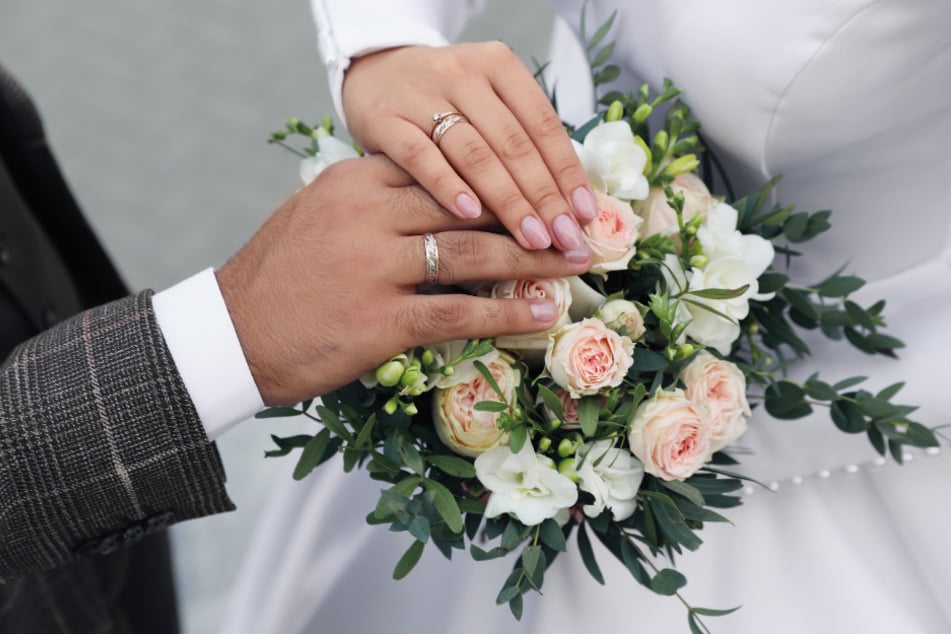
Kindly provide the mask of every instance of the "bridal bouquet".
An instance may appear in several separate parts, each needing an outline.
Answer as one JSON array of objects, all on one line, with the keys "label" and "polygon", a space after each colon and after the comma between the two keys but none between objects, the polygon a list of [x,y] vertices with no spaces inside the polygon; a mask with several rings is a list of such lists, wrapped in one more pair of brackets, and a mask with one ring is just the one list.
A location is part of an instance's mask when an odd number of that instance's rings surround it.
[{"label": "bridal bouquet", "polygon": [[[494,297],[553,299],[562,313],[553,329],[526,336],[452,342],[405,351],[353,384],[298,406],[267,409],[260,417],[307,415],[320,423],[314,435],[275,438],[274,457],[302,448],[294,475],[299,480],[338,453],[347,472],[361,464],[383,489],[366,521],[409,533],[410,547],[395,565],[394,578],[408,575],[429,543],[448,557],[466,547],[477,561],[519,553],[496,599],[520,617],[525,592],[542,588],[547,567],[566,548],[577,548],[591,576],[604,583],[590,540],[597,539],[647,588],[662,595],[679,595],[687,579],[662,561],[702,546],[698,533],[706,522],[724,522],[724,510],[740,504],[743,483],[729,449],[747,428],[753,402],[780,419],[804,417],[818,404],[828,408],[833,425],[845,433],[865,434],[878,451],[901,461],[903,445],[934,446],[933,431],[906,418],[914,408],[891,402],[901,384],[873,393],[859,388],[862,376],[827,382],[815,374],[803,383],[785,377],[784,368],[810,352],[797,330],[818,330],[832,341],[852,345],[869,354],[891,355],[902,343],[882,333],[883,300],[865,308],[847,298],[864,280],[835,272],[807,287],[794,285],[776,264],[797,257],[794,245],[809,241],[829,228],[830,211],[810,213],[767,203],[774,181],[750,196],[726,201],[712,194],[697,170],[710,177],[718,165],[698,136],[700,126],[670,81],[657,96],[645,85],[635,94],[608,93],[599,101],[606,108],[585,125],[567,128],[597,194],[599,216],[583,229],[595,263],[585,278],[511,280],[464,289]],[[331,161],[358,154],[333,136],[329,121],[314,129],[294,118],[270,140],[281,145],[294,134],[308,137],[300,172],[307,182]],[[608,21],[587,43],[596,85],[614,80],[619,69],[605,64],[612,45],[599,46],[611,25]],[[731,612],[692,606],[685,601],[691,632],[706,629],[700,618]],[[661,122],[654,119],[661,104],[667,109]]]}]

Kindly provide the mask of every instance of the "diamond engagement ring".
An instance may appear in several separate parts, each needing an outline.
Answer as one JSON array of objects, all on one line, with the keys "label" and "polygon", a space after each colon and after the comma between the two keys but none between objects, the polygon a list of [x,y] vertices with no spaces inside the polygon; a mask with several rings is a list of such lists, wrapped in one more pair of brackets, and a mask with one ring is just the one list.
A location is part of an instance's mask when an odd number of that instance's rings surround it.
[{"label": "diamond engagement ring", "polygon": [[461,122],[468,122],[468,119],[462,114],[456,111],[433,114],[432,119],[433,123],[430,132],[430,138],[438,147],[442,136],[455,124]]},{"label": "diamond engagement ring", "polygon": [[439,269],[439,255],[437,242],[435,236],[431,233],[426,233],[424,237],[425,256],[426,264],[426,272],[425,283],[430,286],[437,284]]}]

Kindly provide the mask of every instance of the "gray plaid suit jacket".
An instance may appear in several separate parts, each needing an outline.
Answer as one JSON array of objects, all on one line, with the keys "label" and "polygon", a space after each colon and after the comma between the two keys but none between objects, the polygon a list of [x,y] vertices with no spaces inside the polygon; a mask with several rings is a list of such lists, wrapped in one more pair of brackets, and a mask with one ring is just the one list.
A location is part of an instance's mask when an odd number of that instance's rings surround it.
[{"label": "gray plaid suit jacket", "polygon": [[[165,527],[178,521],[235,508],[224,490],[224,473],[215,447],[208,440],[154,317],[150,291],[108,302],[126,291],[72,198],[45,141],[39,119],[24,92],[0,66],[0,455],[0,634],[172,633],[178,630]],[[63,322],[61,317],[95,305]]]}]

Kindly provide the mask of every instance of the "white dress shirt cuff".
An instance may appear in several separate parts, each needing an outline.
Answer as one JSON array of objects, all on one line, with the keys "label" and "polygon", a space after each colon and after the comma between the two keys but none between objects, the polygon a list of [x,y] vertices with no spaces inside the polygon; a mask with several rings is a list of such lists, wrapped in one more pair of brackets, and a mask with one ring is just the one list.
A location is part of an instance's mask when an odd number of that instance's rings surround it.
[{"label": "white dress shirt cuff", "polygon": [[178,370],[210,440],[214,440],[236,424],[249,418],[265,407],[247,363],[212,268],[209,268],[153,296],[153,305],[156,318]]}]

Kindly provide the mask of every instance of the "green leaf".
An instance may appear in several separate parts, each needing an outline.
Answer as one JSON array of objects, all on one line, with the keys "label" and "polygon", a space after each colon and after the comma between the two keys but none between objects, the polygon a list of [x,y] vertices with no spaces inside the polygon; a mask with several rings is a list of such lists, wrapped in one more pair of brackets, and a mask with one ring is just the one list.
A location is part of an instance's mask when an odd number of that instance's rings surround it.
[{"label": "green leaf", "polygon": [[284,406],[277,407],[273,407],[265,409],[255,414],[255,419],[262,419],[280,417],[289,417],[302,415],[302,411],[292,407]]},{"label": "green leaf", "polygon": [[735,289],[720,289],[712,288],[695,290],[691,290],[686,294],[707,299],[720,300],[730,299],[741,296],[748,290],[750,285],[747,284]]},{"label": "green leaf", "polygon": [[599,395],[583,397],[579,402],[578,409],[578,416],[583,436],[590,437],[596,433],[597,429],[601,405],[601,400]]},{"label": "green leaf", "polygon": [[304,447],[302,453],[293,473],[294,480],[301,480],[320,464],[330,440],[330,434],[329,430],[325,428],[316,435],[311,438]]},{"label": "green leaf", "polygon": [[316,410],[319,418],[326,428],[339,437],[352,442],[353,437],[340,420],[335,412],[322,405],[317,405]]},{"label": "green leaf", "polygon": [[838,400],[832,403],[830,412],[832,420],[839,429],[847,433],[860,433],[865,432],[867,426],[863,415],[860,409],[854,404],[848,401],[842,400]]},{"label": "green leaf", "polygon": [[516,426],[510,431],[509,446],[512,453],[518,453],[528,440],[528,433],[526,427],[520,424]]},{"label": "green leaf", "polygon": [[507,555],[509,551],[503,548],[499,547],[494,548],[488,551],[483,550],[474,544],[470,544],[470,551],[472,558],[476,561],[485,561],[499,558]]},{"label": "green leaf", "polygon": [[622,539],[620,543],[621,558],[622,562],[636,580],[644,586],[650,587],[650,577],[640,560],[636,547],[627,539]]},{"label": "green leaf", "polygon": [[500,592],[496,599],[496,603],[499,605],[507,603],[520,596],[521,592],[518,586],[514,585],[506,585]]},{"label": "green leaf", "polygon": [[592,67],[598,67],[606,63],[613,53],[615,48],[615,43],[611,42],[600,49],[591,64]]},{"label": "green leaf", "polygon": [[547,407],[548,407],[557,419],[563,420],[564,416],[562,402],[554,392],[546,386],[540,383],[537,387],[538,393]]},{"label": "green leaf", "polygon": [[362,449],[369,449],[372,445],[371,439],[373,430],[377,421],[377,417],[375,413],[370,415],[361,428],[353,444],[355,448]]},{"label": "green leaf", "polygon": [[791,242],[796,243],[801,242],[807,239],[805,235],[809,220],[809,214],[806,212],[798,212],[790,215],[783,225],[783,231],[786,236]]},{"label": "green leaf", "polygon": [[673,596],[681,588],[686,585],[687,581],[683,574],[671,568],[665,568],[658,572],[651,581],[651,588],[655,593],[667,596]]},{"label": "green leaf", "polygon": [[880,455],[884,456],[886,452],[885,440],[883,435],[876,425],[870,425],[867,430],[867,435],[869,440],[872,445]]},{"label": "green leaf", "polygon": [[845,310],[855,323],[870,331],[875,329],[876,325],[874,319],[864,310],[860,306],[854,302],[848,300],[844,302]]},{"label": "green leaf", "polygon": [[770,415],[778,419],[795,419],[808,415],[812,410],[811,406],[805,401],[805,391],[797,385],[789,381],[781,380],[769,385],[765,392],[765,408]]},{"label": "green leaf", "polygon": [[810,301],[806,292],[798,289],[787,288],[782,291],[782,297],[788,301],[792,307],[810,319],[816,321],[820,321],[820,315],[814,304]]},{"label": "green leaf", "polygon": [[452,493],[444,485],[434,480],[428,479],[423,481],[425,488],[434,494],[434,499],[433,504],[440,516],[446,523],[447,527],[454,533],[462,533],[463,527],[461,512]]},{"label": "green leaf", "polygon": [[494,412],[497,413],[508,411],[508,405],[505,403],[497,401],[480,401],[473,406],[476,411]]},{"label": "green leaf", "polygon": [[417,449],[410,441],[401,437],[401,441],[398,442],[397,446],[399,454],[405,464],[416,473],[421,476],[425,474],[425,462]]},{"label": "green leaf", "polygon": [[557,552],[562,552],[566,551],[566,542],[563,531],[553,519],[546,519],[541,525],[539,533],[542,543]]},{"label": "green leaf", "polygon": [[407,529],[410,534],[420,542],[424,543],[428,541],[430,534],[430,521],[424,516],[416,516],[410,523]]},{"label": "green leaf", "polygon": [[861,288],[865,283],[864,279],[854,276],[833,276],[820,284],[817,289],[817,292],[824,297],[843,297]]},{"label": "green leaf", "polygon": [[669,363],[663,356],[643,346],[635,346],[633,369],[639,372],[653,372],[665,370]]},{"label": "green leaf", "polygon": [[832,401],[838,399],[838,392],[825,382],[813,379],[808,381],[804,384],[805,390],[809,397],[821,401]]},{"label": "green leaf", "polygon": [[833,385],[833,389],[840,391],[859,384],[865,381],[869,377],[863,376],[858,376],[845,379]]},{"label": "green leaf", "polygon": [[741,605],[730,609],[715,609],[696,607],[690,607],[691,612],[705,616],[724,616],[732,613],[740,609]]},{"label": "green leaf", "polygon": [[666,488],[686,498],[691,502],[699,507],[703,507],[705,503],[704,499],[699,490],[683,481],[673,480],[669,481],[665,480],[659,480],[660,484]]},{"label": "green leaf", "polygon": [[477,360],[472,363],[479,372],[502,401],[505,401],[505,395],[499,387],[491,373],[482,361]]},{"label": "green leaf", "polygon": [[382,494],[387,493],[404,498],[409,498],[414,492],[422,479],[418,476],[410,476],[401,480],[390,488],[380,492],[381,496],[374,511],[376,515],[381,517],[387,514],[388,508],[392,508],[387,504],[387,498]]},{"label": "green leaf", "polygon": [[759,293],[770,293],[780,291],[789,280],[789,276],[774,272],[766,272],[758,278]]},{"label": "green leaf", "polygon": [[474,478],[476,474],[475,468],[472,463],[464,459],[455,456],[443,455],[429,455],[428,462],[444,472],[450,475],[461,478]]},{"label": "green leaf", "polygon": [[580,554],[583,562],[589,573],[599,584],[604,585],[604,579],[597,562],[584,524],[579,525],[577,540]]},{"label": "green leaf", "polygon": [[278,457],[288,455],[293,449],[305,446],[314,436],[304,434],[287,437],[280,437],[275,435],[271,435],[271,439],[280,448],[275,450],[270,450],[265,452],[265,457]]},{"label": "green leaf", "polygon": [[903,382],[897,382],[881,390],[876,396],[879,399],[887,401],[893,397],[904,387],[905,383]]},{"label": "green leaf", "polygon": [[397,580],[404,578],[415,566],[421,557],[425,543],[418,541],[414,541],[401,558],[394,569],[393,578]]},{"label": "green leaf", "polygon": [[544,574],[546,562],[542,547],[538,545],[527,546],[522,552],[521,559],[523,569],[530,584],[535,590],[540,590],[542,584],[541,580]]},{"label": "green leaf", "polygon": [[617,15],[616,9],[607,20],[596,31],[590,40],[587,41],[586,46],[586,50],[590,52],[592,50],[600,43],[610,30],[614,22]]},{"label": "green leaf", "polygon": [[621,72],[618,66],[613,64],[604,67],[602,70],[595,75],[594,80],[595,86],[613,81],[619,77]]}]

